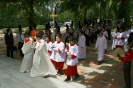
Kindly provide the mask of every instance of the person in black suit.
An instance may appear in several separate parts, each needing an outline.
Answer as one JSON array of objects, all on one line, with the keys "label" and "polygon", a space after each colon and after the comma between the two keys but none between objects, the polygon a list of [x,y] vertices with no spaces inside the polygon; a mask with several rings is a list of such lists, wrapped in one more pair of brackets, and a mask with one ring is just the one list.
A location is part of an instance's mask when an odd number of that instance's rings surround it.
[{"label": "person in black suit", "polygon": [[13,58],[13,49],[14,41],[12,32],[9,27],[7,30],[7,32],[4,37],[5,39],[6,46],[7,50],[7,56]]}]

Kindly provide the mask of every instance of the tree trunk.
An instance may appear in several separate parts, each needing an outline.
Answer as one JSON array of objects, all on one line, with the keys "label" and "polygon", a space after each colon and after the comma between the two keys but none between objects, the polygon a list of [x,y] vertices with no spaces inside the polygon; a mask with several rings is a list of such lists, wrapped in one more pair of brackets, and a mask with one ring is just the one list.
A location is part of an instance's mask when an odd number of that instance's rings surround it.
[{"label": "tree trunk", "polygon": [[129,24],[130,26],[130,0],[121,0],[121,5],[120,5],[117,17],[119,19],[123,19],[124,17],[124,22],[122,26],[122,27],[125,31],[125,29]]},{"label": "tree trunk", "polygon": [[84,21],[86,19],[88,8],[88,0],[86,2],[86,4],[84,10]]},{"label": "tree trunk", "polygon": [[33,11],[34,0],[29,0],[28,3],[28,8],[29,6],[28,13],[28,25],[32,25],[34,23],[33,20],[34,9]]}]

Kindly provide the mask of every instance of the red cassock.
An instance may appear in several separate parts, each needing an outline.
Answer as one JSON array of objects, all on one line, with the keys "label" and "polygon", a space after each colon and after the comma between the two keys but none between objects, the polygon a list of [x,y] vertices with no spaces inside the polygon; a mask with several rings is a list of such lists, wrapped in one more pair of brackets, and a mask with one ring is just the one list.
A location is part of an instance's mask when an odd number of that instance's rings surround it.
[{"label": "red cassock", "polygon": [[[72,66],[68,65],[66,71],[65,75],[69,76],[73,76],[77,74],[78,73],[77,70],[77,65]],[[71,55],[71,58],[74,59],[77,57],[75,55]]]},{"label": "red cassock", "polygon": [[[71,45],[69,44],[69,46],[68,47],[66,47],[66,49],[68,48],[69,50],[67,51],[67,54],[68,56],[67,56],[67,63],[66,64],[67,64],[67,69],[66,69],[66,73],[65,73],[67,76],[73,76],[79,73],[77,72],[77,63],[78,63],[78,57],[77,56],[78,56],[78,46],[76,44],[71,44]],[[68,47],[69,47],[69,48]]]},{"label": "red cassock", "polygon": [[133,60],[133,50],[131,49],[127,51],[125,55],[125,57],[122,57],[118,59],[121,60],[123,62],[129,62]]},{"label": "red cassock", "polygon": [[65,75],[69,76],[73,76],[77,74],[78,73],[77,70],[77,65],[73,66],[69,66],[68,64]]},{"label": "red cassock", "polygon": [[[59,62],[55,61],[55,68],[61,70],[63,69],[64,63],[65,62]],[[61,53],[61,51],[58,47],[58,53]]]}]

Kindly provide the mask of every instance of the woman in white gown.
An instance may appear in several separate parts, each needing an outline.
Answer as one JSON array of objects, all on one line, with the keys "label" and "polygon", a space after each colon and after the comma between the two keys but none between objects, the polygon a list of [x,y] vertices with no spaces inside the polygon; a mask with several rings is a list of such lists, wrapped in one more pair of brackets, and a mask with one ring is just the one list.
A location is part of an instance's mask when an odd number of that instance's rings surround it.
[{"label": "woman in white gown", "polygon": [[32,47],[36,49],[35,52],[33,59],[33,64],[30,75],[32,77],[40,76],[44,76],[47,77],[49,75],[56,75],[57,73],[54,67],[49,58],[50,58],[48,54],[46,44],[44,40],[42,40],[42,35],[38,33],[37,32],[36,38],[35,36],[36,42],[34,42]]},{"label": "woman in white gown", "polygon": [[22,51],[24,55],[24,59],[23,60],[20,68],[20,72],[29,72],[31,70],[33,59],[33,55],[34,51],[33,53],[33,48],[31,48],[32,44],[32,38],[30,36],[30,32],[26,32],[25,35],[24,44],[22,48]]}]

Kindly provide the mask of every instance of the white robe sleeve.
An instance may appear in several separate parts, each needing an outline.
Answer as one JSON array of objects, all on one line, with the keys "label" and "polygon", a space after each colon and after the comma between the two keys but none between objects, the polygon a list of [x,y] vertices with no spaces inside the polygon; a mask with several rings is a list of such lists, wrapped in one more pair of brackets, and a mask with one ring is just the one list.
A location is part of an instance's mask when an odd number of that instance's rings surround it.
[{"label": "white robe sleeve", "polygon": [[32,45],[32,38],[29,42],[25,43],[24,44],[21,50],[22,50],[23,54],[25,54],[29,52]]},{"label": "white robe sleeve", "polygon": [[78,56],[78,46],[76,44],[74,51],[76,51],[72,54],[75,55],[77,58]]},{"label": "white robe sleeve", "polygon": [[80,47],[85,47],[85,40],[86,40],[84,36],[82,38],[82,46]]},{"label": "white robe sleeve", "polygon": [[36,50],[40,51],[42,48],[45,42],[43,41],[40,42],[42,43],[37,42],[36,47],[35,45]]},{"label": "white robe sleeve", "polygon": [[104,49],[107,49],[107,41],[104,37]]},{"label": "white robe sleeve", "polygon": [[98,36],[95,46],[95,48],[98,48],[99,37]]}]

